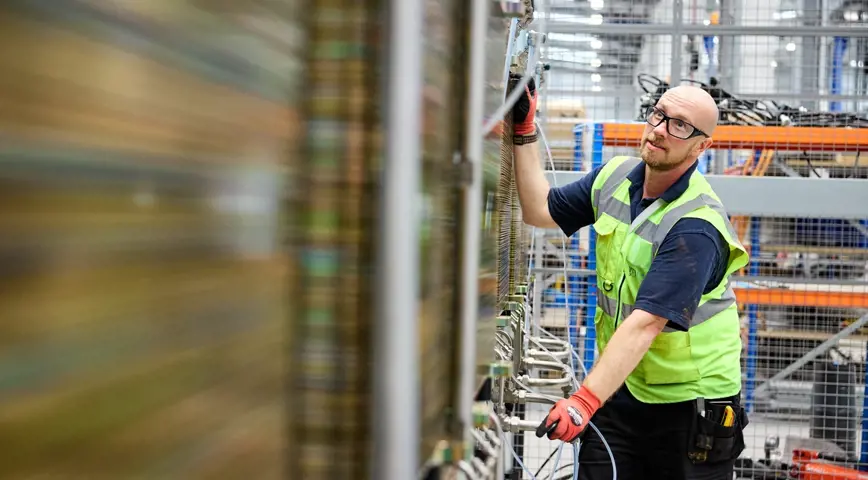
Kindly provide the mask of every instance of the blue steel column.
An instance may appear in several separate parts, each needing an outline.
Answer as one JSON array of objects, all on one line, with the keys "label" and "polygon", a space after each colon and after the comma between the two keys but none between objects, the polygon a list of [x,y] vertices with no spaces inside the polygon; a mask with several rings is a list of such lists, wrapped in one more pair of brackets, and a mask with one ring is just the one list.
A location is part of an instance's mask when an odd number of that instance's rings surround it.
[{"label": "blue steel column", "polygon": [[[865,382],[862,413],[861,420],[861,441],[859,469],[863,471],[868,471],[868,365],[866,365],[865,376]],[[866,347],[866,355],[868,355],[868,347]]]},{"label": "blue steel column", "polygon": [[[841,93],[841,88],[843,73],[843,60],[848,44],[848,38],[844,37],[835,37],[833,45],[832,62],[830,77],[830,94],[837,95]],[[841,111],[842,106],[840,101],[830,102],[830,111],[835,112]]]},{"label": "blue steel column", "polygon": [[[588,278],[587,287],[585,323],[586,331],[583,362],[589,371],[594,363],[596,348],[596,336],[594,320],[597,304],[596,300],[597,292],[597,277],[594,272]],[[603,165],[603,140],[604,124],[596,122],[593,126],[593,139],[591,157],[591,170]],[[589,232],[589,253],[587,259],[587,269],[596,272],[596,241],[594,229],[591,225]]]},{"label": "blue steel column", "polygon": [[[568,290],[566,298],[566,306],[568,314],[568,338],[570,343],[574,348],[578,348],[579,330],[579,321],[578,317],[583,300],[587,297],[586,286],[582,284],[580,276],[574,273],[567,276],[566,280]],[[581,171],[584,163],[584,140],[585,124],[579,124],[574,127],[574,146],[572,171]],[[574,270],[581,268],[581,261],[579,255],[580,242],[578,232],[571,237],[568,250],[564,252],[568,268]]]},{"label": "blue steel column", "polygon": [[[861,435],[860,470],[864,471],[868,471],[868,364],[866,364],[865,375],[864,382],[865,380],[862,415],[861,416]],[[859,245],[860,248],[868,248],[868,236],[862,235]],[[868,227],[868,220],[861,220],[860,223],[864,226]],[[868,346],[866,346],[866,358],[868,358]]]},{"label": "blue steel column", "polygon": [[[745,407],[749,413],[753,410],[753,406],[757,364],[758,346],[758,305],[750,303],[747,307],[749,325],[748,336],[747,369],[746,396],[746,402]],[[750,254],[751,258],[750,262],[749,271],[750,276],[759,276],[759,263],[756,258],[759,253],[760,229],[760,217],[751,217],[750,226]]]},{"label": "blue steel column", "polygon": [[[748,319],[749,323],[748,328],[748,344],[746,364],[745,407],[748,412],[753,411],[754,393],[756,385],[756,377],[758,346],[758,305],[754,304],[748,304],[747,309]],[[751,217],[749,230],[750,232],[750,244],[749,248],[750,260],[748,271],[750,276],[759,276],[759,265],[758,258],[760,251],[760,226],[761,222],[759,217]],[[762,152],[758,149],[755,153],[755,162],[758,162]]]}]

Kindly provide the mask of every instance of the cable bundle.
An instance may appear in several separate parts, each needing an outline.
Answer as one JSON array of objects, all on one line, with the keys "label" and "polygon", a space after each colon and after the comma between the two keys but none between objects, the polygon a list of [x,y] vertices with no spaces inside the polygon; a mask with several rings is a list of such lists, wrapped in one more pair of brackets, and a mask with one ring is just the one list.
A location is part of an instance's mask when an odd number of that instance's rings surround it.
[{"label": "cable bundle", "polygon": [[[712,78],[708,84],[699,81],[686,79],[682,82],[695,84],[710,94],[716,101],[720,114],[719,125],[774,126],[835,127],[868,128],[868,117],[846,112],[813,112],[802,106],[794,107],[769,100],[752,100],[738,98],[718,86],[716,79]],[[666,90],[670,88],[669,83],[655,76],[648,74],[638,74],[637,79],[640,87],[645,93],[641,96],[640,110],[637,120],[644,120],[645,112],[657,102]]]}]

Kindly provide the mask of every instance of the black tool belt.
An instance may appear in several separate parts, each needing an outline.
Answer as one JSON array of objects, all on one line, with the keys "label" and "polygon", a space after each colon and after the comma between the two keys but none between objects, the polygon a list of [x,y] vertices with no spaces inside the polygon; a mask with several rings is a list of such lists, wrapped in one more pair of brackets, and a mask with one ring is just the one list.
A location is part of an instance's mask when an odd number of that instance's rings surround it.
[{"label": "black tool belt", "polygon": [[701,397],[695,401],[696,410],[691,431],[689,437],[692,441],[688,446],[688,457],[693,464],[708,463],[715,463],[733,460],[737,458],[745,448],[743,429],[748,423],[747,415],[737,396],[730,399],[718,400],[707,400]]}]

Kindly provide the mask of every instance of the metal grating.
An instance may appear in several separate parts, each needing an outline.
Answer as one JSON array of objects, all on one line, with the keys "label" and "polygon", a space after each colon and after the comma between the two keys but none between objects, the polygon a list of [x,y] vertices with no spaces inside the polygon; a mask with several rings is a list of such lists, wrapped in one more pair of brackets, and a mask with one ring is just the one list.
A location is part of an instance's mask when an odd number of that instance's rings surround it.
[{"label": "metal grating", "polygon": [[[868,82],[865,1],[831,1],[717,2],[608,0],[604,2],[536,2],[550,35],[542,60],[550,65],[541,111],[556,170],[586,171],[619,154],[636,155],[644,108],[653,104],[668,84],[692,83],[703,87],[717,99],[722,119],[714,136],[715,148],[700,159],[699,167],[704,173],[731,176],[801,177],[818,182],[837,178],[868,183],[868,100]],[[864,442],[866,351],[863,322],[868,311],[868,218],[838,218],[840,208],[816,198],[828,210],[821,216],[796,218],[762,215],[763,204],[751,209],[760,216],[734,216],[733,221],[744,244],[752,250],[752,264],[736,278],[742,310],[744,353],[744,398],[752,408],[744,464],[764,460],[766,437],[779,436],[779,445],[770,449],[771,460],[792,463],[792,449],[799,444],[850,454],[843,466],[868,465],[868,445]],[[593,308],[586,300],[593,285],[594,255],[586,228],[566,242],[558,232],[537,232],[533,254],[535,280],[534,320],[553,332],[569,331],[589,366],[593,361]],[[552,447],[525,435],[526,460],[533,471],[548,457]]]}]

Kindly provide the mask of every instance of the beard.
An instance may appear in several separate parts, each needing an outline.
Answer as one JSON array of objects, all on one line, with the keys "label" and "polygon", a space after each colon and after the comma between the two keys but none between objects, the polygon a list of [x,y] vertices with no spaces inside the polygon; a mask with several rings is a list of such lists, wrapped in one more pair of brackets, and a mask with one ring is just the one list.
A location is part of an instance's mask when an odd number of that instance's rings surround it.
[{"label": "beard", "polygon": [[[659,140],[652,134],[642,140],[640,147],[640,156],[645,163],[651,170],[662,171],[669,171],[675,169],[684,162],[685,158],[671,158],[669,150],[660,145]],[[647,145],[650,143],[658,147],[657,149],[653,149]]]}]

